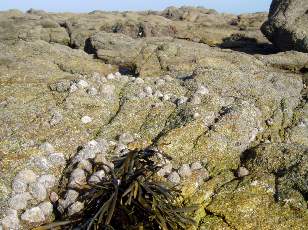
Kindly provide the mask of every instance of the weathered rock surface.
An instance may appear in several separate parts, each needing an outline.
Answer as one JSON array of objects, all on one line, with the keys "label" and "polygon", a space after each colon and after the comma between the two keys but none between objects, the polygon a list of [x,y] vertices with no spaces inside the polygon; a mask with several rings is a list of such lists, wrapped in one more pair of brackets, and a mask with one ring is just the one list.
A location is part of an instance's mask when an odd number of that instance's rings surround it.
[{"label": "weathered rock surface", "polygon": [[[107,156],[124,154],[131,149],[152,146],[174,158],[162,174],[176,182],[188,183],[196,170],[203,170],[203,175],[207,180],[202,187],[188,186],[189,199],[194,203],[202,202],[202,208],[196,218],[200,223],[200,229],[271,229],[302,228],[307,225],[307,135],[308,131],[307,84],[308,54],[294,51],[278,53],[262,35],[259,29],[266,17],[265,13],[239,15],[219,14],[215,11],[202,8],[183,7],[179,8],[169,8],[162,12],[94,12],[87,14],[52,14],[41,11],[31,10],[27,13],[9,11],[0,13],[0,191],[0,218],[5,226],[28,228],[52,220],[53,216],[49,209],[49,202],[56,202],[59,181],[69,159],[78,159],[79,172],[70,179],[75,190],[76,181],[87,182],[83,175],[91,173],[93,162],[107,162]],[[10,197],[26,197],[18,212],[10,209]],[[82,205],[78,203],[72,213],[79,209]],[[29,221],[33,217],[39,222]],[[180,170],[172,172],[172,167]]]},{"label": "weathered rock surface", "polygon": [[262,25],[261,29],[265,36],[278,47],[282,50],[295,50],[308,53],[308,29],[307,25],[308,21],[308,2],[305,0],[273,0],[270,9],[268,20]]}]

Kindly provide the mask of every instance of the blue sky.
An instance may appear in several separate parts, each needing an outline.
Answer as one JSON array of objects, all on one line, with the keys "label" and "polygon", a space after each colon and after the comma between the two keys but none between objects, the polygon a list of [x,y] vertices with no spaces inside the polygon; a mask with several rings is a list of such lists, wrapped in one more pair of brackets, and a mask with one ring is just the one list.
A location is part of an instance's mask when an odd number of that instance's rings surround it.
[{"label": "blue sky", "polygon": [[0,10],[15,9],[19,9],[26,12],[29,8],[42,9],[51,12],[89,12],[95,10],[104,10],[108,11],[113,10],[117,10],[121,11],[126,10],[146,10],[144,9],[160,10],[172,5],[177,6],[187,5],[194,6],[203,6],[207,8],[215,9],[220,12],[239,13],[253,12],[268,11],[271,1],[272,0],[168,0],[170,1],[162,0],[0,0]]}]

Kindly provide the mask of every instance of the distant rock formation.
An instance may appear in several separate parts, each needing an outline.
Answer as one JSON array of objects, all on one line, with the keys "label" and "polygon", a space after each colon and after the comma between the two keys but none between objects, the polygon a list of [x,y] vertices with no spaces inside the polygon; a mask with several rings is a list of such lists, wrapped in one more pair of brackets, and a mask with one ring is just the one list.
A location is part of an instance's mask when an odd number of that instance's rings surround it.
[{"label": "distant rock formation", "polygon": [[282,50],[295,50],[308,53],[308,0],[273,0],[270,9],[268,20],[262,25],[261,29],[265,36],[274,44]]}]

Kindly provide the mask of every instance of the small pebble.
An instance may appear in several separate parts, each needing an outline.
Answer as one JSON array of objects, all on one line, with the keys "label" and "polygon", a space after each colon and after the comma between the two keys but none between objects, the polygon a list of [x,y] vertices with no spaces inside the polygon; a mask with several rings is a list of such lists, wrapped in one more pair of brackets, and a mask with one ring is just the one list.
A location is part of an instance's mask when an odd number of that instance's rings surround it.
[{"label": "small pebble", "polygon": [[39,207],[43,213],[46,218],[50,217],[52,215],[53,211],[53,206],[50,202],[46,201],[47,202],[44,202],[40,204],[39,203]]},{"label": "small pebble", "polygon": [[179,168],[178,172],[181,177],[187,177],[191,176],[192,173],[189,165],[188,164],[184,164]]},{"label": "small pebble", "polygon": [[10,198],[9,203],[9,207],[13,209],[18,210],[24,209],[28,206],[27,205],[28,200],[32,199],[32,196],[27,192],[19,194],[17,194]]},{"label": "small pebble", "polygon": [[83,80],[79,80],[77,84],[77,87],[80,88],[85,88],[89,86],[89,83],[87,81]]},{"label": "small pebble", "polygon": [[68,211],[68,215],[71,216],[83,210],[84,208],[84,203],[78,201],[74,203],[70,206],[69,205]]},{"label": "small pebble", "polygon": [[249,170],[247,168],[243,167],[239,167],[239,169],[237,171],[237,176],[240,177],[244,177],[248,175],[249,175]]},{"label": "small pebble", "polygon": [[47,195],[47,191],[44,185],[40,183],[37,182],[29,185],[29,190],[33,197],[39,201],[44,201],[46,199]]},{"label": "small pebble", "polygon": [[200,162],[195,162],[191,164],[191,170],[196,171],[194,170],[199,170],[203,168]]},{"label": "small pebble", "polygon": [[179,184],[181,179],[180,178],[179,174],[178,173],[174,171],[175,172],[170,173],[167,179],[171,182],[175,184]]},{"label": "small pebble", "polygon": [[30,223],[37,223],[45,221],[45,217],[43,211],[38,207],[33,207],[35,208],[28,209],[21,215],[21,219]]},{"label": "small pebble", "polygon": [[44,151],[46,153],[53,153],[54,151],[54,147],[48,142],[43,142],[45,143],[41,144],[39,148],[40,148],[40,150]]},{"label": "small pebble", "polygon": [[51,120],[49,122],[51,126],[54,126],[60,123],[63,119],[63,117],[61,113],[57,111],[58,112],[55,112],[52,116]]},{"label": "small pebble", "polygon": [[92,118],[88,116],[84,116],[81,118],[81,122],[84,124],[86,124],[92,122]]},{"label": "small pebble", "polygon": [[56,178],[54,175],[50,174],[45,174],[47,175],[43,175],[38,178],[37,182],[41,184],[48,190],[52,189],[56,184],[57,179]]}]

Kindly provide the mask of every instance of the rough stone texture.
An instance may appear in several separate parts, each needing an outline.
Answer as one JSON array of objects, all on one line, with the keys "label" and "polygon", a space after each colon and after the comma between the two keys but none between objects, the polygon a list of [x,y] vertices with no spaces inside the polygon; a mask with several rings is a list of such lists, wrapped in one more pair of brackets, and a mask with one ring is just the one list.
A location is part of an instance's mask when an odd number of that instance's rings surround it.
[{"label": "rough stone texture", "polygon": [[295,50],[308,53],[308,30],[307,26],[308,20],[308,2],[305,0],[273,0],[270,9],[268,20],[262,25],[261,29],[265,36],[271,41],[278,47],[282,50]]},{"label": "rough stone texture", "polygon": [[[196,218],[205,229],[267,229],[302,228],[306,225],[307,213],[307,149],[308,144],[307,105],[307,84],[308,54],[294,51],[278,53],[262,35],[259,29],[266,17],[266,13],[237,15],[223,14],[202,8],[181,7],[168,9],[162,12],[92,12],[88,14],[50,13],[32,10],[27,13],[9,11],[0,13],[0,127],[0,219],[10,221],[12,217],[6,218],[6,211],[10,204],[9,198],[22,194],[28,194],[16,209],[30,210],[41,205],[29,194],[29,184],[41,183],[47,191],[45,202],[58,201],[57,186],[67,163],[72,159],[76,160],[76,166],[84,160],[108,163],[109,157],[123,154],[132,149],[142,149],[151,145],[174,158],[161,172],[161,176],[175,175],[172,181],[187,184],[186,194],[192,203],[201,203],[203,208]],[[84,185],[91,174],[89,164],[84,163],[71,179],[76,187]],[[58,200],[63,210],[77,201],[78,192],[70,189],[65,198]],[[172,168],[179,169],[184,163],[192,166],[191,176],[181,178]],[[51,126],[50,121],[56,111],[63,116],[59,123]],[[249,175],[238,178],[237,171],[241,166],[249,169]],[[28,229],[35,225],[22,221],[21,226]],[[88,116],[93,120],[86,124],[81,121],[84,116]],[[40,218],[46,222],[51,221],[44,213]],[[93,86],[97,91],[93,95]],[[23,213],[18,213],[19,220]]]}]

